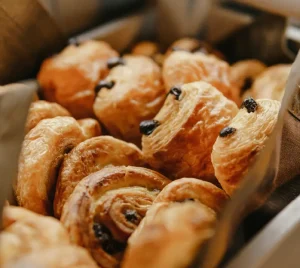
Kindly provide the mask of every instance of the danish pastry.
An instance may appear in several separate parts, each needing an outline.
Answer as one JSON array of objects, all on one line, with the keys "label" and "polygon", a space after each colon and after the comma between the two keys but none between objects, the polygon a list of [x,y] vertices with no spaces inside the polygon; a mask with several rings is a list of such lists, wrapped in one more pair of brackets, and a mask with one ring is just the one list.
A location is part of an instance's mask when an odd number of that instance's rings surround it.
[{"label": "danish pastry", "polygon": [[117,57],[118,53],[114,50],[105,42],[90,40],[78,46],[71,45],[66,48],[59,54],[51,58],[45,60],[42,65],[38,76],[38,80],[42,88],[45,99],[49,101],[58,103],[70,111],[75,118],[82,118],[93,117],[93,109],[92,109],[95,97],[94,89],[98,81],[102,79],[106,76],[108,71],[107,60],[112,57]]},{"label": "danish pastry", "polygon": [[163,78],[165,86],[168,90],[174,86],[197,81],[203,81],[207,82],[211,84],[224,94],[224,96],[238,103],[239,103],[239,90],[230,80],[230,69],[229,65],[225,62],[212,55],[206,55],[202,53],[192,53],[185,51],[175,51],[164,61],[163,70]]},{"label": "danish pastry", "polygon": [[93,137],[100,136],[102,132],[101,129],[101,127],[97,120],[90,118],[85,118],[87,119],[82,119],[77,121],[79,124],[82,130],[85,137],[85,139],[89,139]]},{"label": "danish pastry", "polygon": [[110,267],[116,267],[119,263],[126,245],[126,241],[144,216],[155,198],[162,188],[169,183],[168,179],[158,173],[151,170],[139,167],[122,166],[120,167],[106,167],[99,171],[88,176],[79,183],[67,201],[63,209],[61,220],[69,233],[72,242],[88,249],[93,257],[100,266],[105,268]]},{"label": "danish pastry", "polygon": [[161,107],[165,98],[165,92],[161,78],[160,69],[154,61],[144,56],[125,56],[121,61],[118,66],[112,68],[106,79],[98,84],[99,93],[94,104],[94,111],[99,120],[103,123],[109,132],[116,137],[136,144],[140,144],[141,135],[139,132],[139,123],[144,120],[150,119],[154,117]]},{"label": "danish pastry", "polygon": [[255,99],[272,99],[276,100],[281,101],[284,94],[285,86],[291,69],[291,65],[279,64],[281,65],[276,65],[268,68],[256,78],[250,91],[251,96]]},{"label": "danish pastry", "polygon": [[133,268],[137,267],[150,268],[162,267],[167,268],[177,268],[188,267],[199,247],[207,240],[213,236],[216,220],[216,216],[214,211],[206,206],[198,202],[186,202],[184,203],[156,203],[150,208],[142,222],[133,234],[128,241],[128,246],[126,250],[122,267],[125,268]]},{"label": "danish pastry", "polygon": [[153,42],[147,41],[143,41],[138,43],[133,47],[132,52],[132,54],[137,55],[141,55],[151,57],[154,55],[159,52],[159,48],[157,44]]},{"label": "danish pastry", "polygon": [[85,138],[79,125],[73,117],[56,117],[55,118],[43,120],[25,136],[19,160],[19,164],[16,188],[15,186],[16,197],[19,205],[38,213],[48,215],[52,215],[52,202],[54,197],[54,193],[58,168],[66,152],[68,152]]},{"label": "danish pastry", "polygon": [[111,165],[118,166],[123,165],[140,166],[144,166],[145,164],[143,160],[142,152],[134,145],[114,138],[109,136],[103,136],[92,138],[83,142],[78,145],[65,157],[60,170],[56,188],[54,203],[54,210],[55,216],[59,218],[61,215],[62,209],[64,204],[74,189],[78,182],[90,174],[99,170],[106,166]]},{"label": "danish pastry", "polygon": [[27,133],[37,125],[41,120],[49,118],[53,118],[59,116],[71,116],[69,112],[64,108],[60,105],[56,103],[51,103],[46,101],[40,100],[32,103],[29,110],[27,119],[25,127],[25,133]]},{"label": "danish pastry", "polygon": [[194,82],[178,87],[173,87],[162,108],[153,120],[141,121],[140,128],[143,135],[142,142],[142,149],[147,162],[154,168],[165,174],[172,179],[176,179],[184,177],[191,177],[212,180],[214,179],[214,173],[211,161],[211,155],[212,147],[221,129],[228,125],[231,119],[235,116],[238,111],[236,104],[226,98],[216,89],[210,84],[203,82]]},{"label": "danish pastry", "polygon": [[231,195],[239,185],[244,175],[247,171],[249,166],[253,161],[255,156],[262,150],[268,137],[271,133],[277,121],[277,117],[280,107],[280,102],[273,100],[264,99],[256,100],[249,98],[243,102],[243,107],[227,126],[221,130],[219,136],[214,144],[211,158],[215,172],[215,175],[222,187],[226,192],[227,194]]}]

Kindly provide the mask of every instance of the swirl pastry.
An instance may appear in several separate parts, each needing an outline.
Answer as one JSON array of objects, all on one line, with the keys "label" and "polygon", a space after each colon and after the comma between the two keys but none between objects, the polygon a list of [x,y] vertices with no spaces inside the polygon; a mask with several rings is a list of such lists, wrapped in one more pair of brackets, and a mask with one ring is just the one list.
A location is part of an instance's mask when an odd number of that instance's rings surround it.
[{"label": "swirl pastry", "polygon": [[172,88],[162,108],[153,120],[143,121],[140,126],[143,135],[142,144],[143,152],[148,163],[154,168],[173,179],[185,177],[192,177],[210,180],[214,180],[214,173],[210,157],[213,145],[221,129],[225,127],[236,114],[238,111],[236,104],[223,96],[219,91],[209,84],[204,82],[195,82]]},{"label": "swirl pastry", "polygon": [[15,189],[17,201],[19,205],[38,213],[48,215],[52,215],[52,204],[54,193],[57,172],[64,155],[68,152],[85,138],[79,125],[73,117],[56,117],[55,118],[43,120],[25,136],[19,160],[19,165],[17,181]]},{"label": "swirl pastry", "polygon": [[68,109],[75,118],[80,118],[93,117],[93,111],[92,107],[94,102],[95,96],[94,89],[98,81],[102,79],[106,76],[108,71],[107,62],[109,58],[118,56],[118,53],[114,50],[105,42],[90,40],[78,46],[71,45],[66,48],[59,54],[51,58],[45,60],[42,65],[38,76],[38,80],[42,88],[45,99],[52,102],[56,102]]},{"label": "swirl pastry", "polygon": [[54,210],[55,216],[59,218],[64,204],[74,189],[78,182],[90,174],[99,170],[108,165],[121,166],[119,165],[141,166],[145,165],[141,151],[134,145],[114,138],[109,136],[98,137],[92,138],[81,143],[70,152],[65,158],[62,164],[57,183],[54,204]]},{"label": "swirl pastry", "polygon": [[251,95],[254,99],[272,99],[276,100],[281,101],[284,94],[285,86],[291,69],[291,65],[279,64],[281,65],[276,65],[268,68],[256,78],[250,91]]},{"label": "swirl pastry", "polygon": [[125,56],[110,72],[105,81],[99,82],[99,92],[94,105],[94,111],[99,120],[103,123],[109,132],[116,137],[136,144],[140,144],[141,135],[139,132],[139,123],[144,120],[153,118],[161,107],[165,98],[165,91],[161,79],[160,68],[150,58],[143,56]]},{"label": "swirl pastry", "polygon": [[247,171],[249,166],[253,161],[255,157],[263,148],[268,137],[271,133],[277,121],[277,117],[280,107],[280,102],[266,99],[256,100],[250,98],[243,101],[243,107],[227,126],[221,131],[213,147],[212,156],[212,161],[216,176],[223,189],[224,189],[230,196],[239,185],[244,175]]},{"label": "swirl pastry", "polygon": [[239,103],[239,89],[232,84],[230,80],[230,69],[229,65],[225,62],[212,55],[206,55],[202,53],[197,53],[193,54],[189,52],[185,51],[175,51],[164,61],[163,70],[163,78],[165,85],[168,90],[172,87],[187,83],[198,81],[203,81],[207,82],[211,84],[224,94],[224,96],[238,103]]},{"label": "swirl pastry", "polygon": [[40,100],[32,103],[29,110],[27,119],[25,127],[25,133],[27,133],[37,125],[40,121],[44,119],[53,118],[59,116],[71,116],[69,112],[63,107],[60,105],[56,103],[47,102],[47,101]]},{"label": "swirl pastry", "polygon": [[216,220],[216,216],[214,211],[206,206],[198,202],[187,202],[183,203],[155,203],[148,211],[140,226],[135,231],[128,241],[128,247],[125,253],[122,268],[133,268],[137,267],[150,268],[162,267],[167,268],[179,268],[188,267],[194,256],[197,250],[205,241],[213,236]]},{"label": "swirl pastry", "polygon": [[100,136],[102,132],[101,127],[97,120],[90,118],[85,118],[87,119],[82,119],[77,121],[79,124],[82,130],[85,137],[85,139],[89,139],[93,137]]},{"label": "swirl pastry", "polygon": [[72,242],[88,249],[98,264],[102,267],[116,267],[119,263],[126,245],[126,241],[144,216],[146,212],[159,192],[169,181],[167,178],[151,170],[139,167],[106,167],[99,171],[88,176],[79,183],[64,206],[61,220],[68,231]]}]

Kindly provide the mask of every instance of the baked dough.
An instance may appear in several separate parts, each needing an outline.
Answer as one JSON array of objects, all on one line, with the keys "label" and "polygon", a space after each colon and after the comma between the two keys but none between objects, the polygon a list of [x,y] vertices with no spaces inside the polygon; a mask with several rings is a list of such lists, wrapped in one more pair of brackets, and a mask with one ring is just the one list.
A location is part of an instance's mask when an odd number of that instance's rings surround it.
[{"label": "baked dough", "polygon": [[66,203],[63,209],[61,220],[69,233],[72,242],[88,249],[93,257],[100,266],[105,268],[110,267],[117,267],[119,263],[126,245],[127,240],[145,214],[148,209],[159,192],[165,185],[169,183],[168,179],[158,173],[151,170],[140,167],[123,166],[119,167],[106,167],[99,171],[88,176],[79,183]]},{"label": "baked dough", "polygon": [[142,149],[145,156],[146,160],[151,166],[172,179],[176,179],[184,177],[191,177],[212,180],[214,179],[214,173],[211,161],[211,155],[212,147],[221,129],[225,127],[236,114],[238,111],[236,104],[223,96],[219,91],[209,84],[204,82],[193,82],[171,90],[162,108],[153,121],[141,122],[141,131],[144,133],[142,141]]},{"label": "baked dough", "polygon": [[153,42],[147,41],[144,41],[137,43],[133,48],[131,53],[135,55],[141,55],[151,57],[155,55],[155,54],[159,52],[159,48],[157,44]]},{"label": "baked dough", "polygon": [[78,120],[78,122],[80,126],[85,137],[85,139],[89,139],[93,137],[100,136],[102,132],[101,127],[97,120],[90,118],[85,118],[87,119],[82,119]]},{"label": "baked dough", "polygon": [[110,165],[119,166],[121,165],[142,166],[146,165],[143,159],[142,152],[134,145],[114,138],[109,136],[98,137],[92,138],[81,143],[72,150],[65,158],[62,164],[57,182],[54,204],[54,210],[55,216],[59,218],[61,215],[62,209],[64,204],[74,189],[78,182],[90,174],[99,170],[106,166]]},{"label": "baked dough", "polygon": [[27,133],[37,125],[40,121],[44,119],[53,118],[59,116],[71,116],[69,112],[63,107],[60,105],[56,103],[40,100],[32,103],[29,109],[29,110],[25,127],[25,133]]},{"label": "baked dough", "polygon": [[139,132],[139,123],[144,120],[148,119],[152,119],[162,106],[165,98],[165,92],[161,78],[160,69],[154,61],[147,57],[143,56],[124,56],[124,64],[113,67],[104,81],[113,83],[112,87],[107,88],[107,86],[100,89],[94,105],[94,111],[99,120],[103,123],[109,132],[116,137],[136,144],[140,144],[141,136]]},{"label": "baked dough", "polygon": [[75,118],[82,118],[93,117],[93,111],[92,107],[94,102],[95,96],[94,90],[97,82],[105,77],[108,71],[107,64],[107,60],[113,57],[117,57],[118,53],[110,47],[107,43],[100,41],[94,41],[90,40],[83,43],[78,46],[70,45],[57,55],[45,60],[42,65],[38,75],[38,80],[42,88],[45,99],[52,102],[56,102],[68,109]]},{"label": "baked dough", "polygon": [[56,117],[55,118],[43,120],[25,136],[20,155],[17,180],[15,188],[16,197],[19,205],[38,213],[46,215],[51,215],[53,211],[52,204],[57,176],[58,169],[63,159],[64,155],[68,152],[85,138],[79,125],[73,117]]},{"label": "baked dough", "polygon": [[205,241],[213,236],[216,219],[215,212],[206,206],[198,202],[187,202],[183,203],[156,203],[149,209],[144,219],[129,240],[122,267],[125,268],[154,268],[158,267],[169,268],[181,268],[188,267],[194,256],[199,248]]},{"label": "baked dough", "polygon": [[230,66],[225,62],[212,55],[206,55],[202,53],[192,53],[185,51],[175,51],[164,61],[163,70],[163,79],[165,84],[165,88],[169,90],[174,86],[197,81],[203,81],[207,82],[211,84],[224,94],[224,96],[234,101],[235,101],[238,105],[240,101],[239,96],[239,88],[234,86],[234,85],[230,80]]},{"label": "baked dough", "polygon": [[237,189],[243,177],[246,173],[250,164],[252,163],[256,156],[264,147],[267,139],[271,133],[277,121],[277,118],[280,107],[280,102],[274,100],[262,99],[256,101],[251,98],[244,100],[243,107],[227,126],[227,127],[222,130],[213,147],[212,156],[212,161],[216,176],[223,189],[230,195]]}]

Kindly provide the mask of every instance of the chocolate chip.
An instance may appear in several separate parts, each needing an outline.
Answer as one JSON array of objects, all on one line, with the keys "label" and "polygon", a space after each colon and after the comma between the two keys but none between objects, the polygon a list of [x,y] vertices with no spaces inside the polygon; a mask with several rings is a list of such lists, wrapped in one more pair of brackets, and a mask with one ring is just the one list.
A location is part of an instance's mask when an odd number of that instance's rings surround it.
[{"label": "chocolate chip", "polygon": [[246,99],[245,99],[242,104],[241,108],[245,108],[244,107],[246,108],[248,113],[255,112],[258,106],[257,102],[254,99],[250,97]]},{"label": "chocolate chip", "polygon": [[73,45],[78,47],[80,44],[77,38],[73,38],[69,39],[69,43],[68,41],[69,45]]},{"label": "chocolate chip", "polygon": [[156,120],[145,120],[140,123],[140,133],[144,134],[145,135],[149,135],[161,124]]},{"label": "chocolate chip", "polygon": [[111,69],[119,65],[125,65],[125,61],[120,57],[113,57],[109,59],[108,58],[107,64],[107,68]]},{"label": "chocolate chip", "polygon": [[98,83],[95,88],[95,92],[96,94],[103,88],[111,89],[115,84],[115,82],[114,81],[110,81],[102,80],[99,82]]},{"label": "chocolate chip", "polygon": [[179,98],[182,92],[181,88],[177,86],[173,87],[172,87],[168,94],[170,94],[174,95],[176,100],[179,100]]},{"label": "chocolate chip", "polygon": [[247,77],[246,79],[245,77],[244,83],[241,89],[242,91],[246,91],[246,90],[251,88],[253,81],[251,77]]},{"label": "chocolate chip", "polygon": [[138,218],[137,212],[135,210],[131,210],[129,209],[127,210],[126,210],[124,214],[127,221],[129,221],[135,223],[137,222]]},{"label": "chocolate chip", "polygon": [[220,137],[226,137],[236,132],[236,129],[232,127],[226,127],[222,129],[219,134]]}]

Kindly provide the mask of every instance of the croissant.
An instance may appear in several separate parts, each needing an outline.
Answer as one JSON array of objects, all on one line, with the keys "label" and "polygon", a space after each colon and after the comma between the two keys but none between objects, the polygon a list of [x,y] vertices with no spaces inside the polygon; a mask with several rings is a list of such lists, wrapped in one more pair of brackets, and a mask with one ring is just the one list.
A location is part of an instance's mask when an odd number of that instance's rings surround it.
[{"label": "croissant", "polygon": [[256,100],[249,98],[243,102],[243,107],[227,126],[221,130],[219,136],[214,144],[211,157],[216,177],[224,190],[230,195],[237,189],[243,177],[248,170],[249,165],[252,163],[256,155],[264,148],[266,140],[272,132],[277,120],[278,113],[280,108],[280,102],[273,100],[264,99]]},{"label": "croissant", "polygon": [[93,105],[95,97],[94,89],[98,81],[102,79],[106,76],[108,71],[107,60],[112,57],[117,57],[118,53],[110,47],[107,43],[100,41],[94,41],[90,40],[83,43],[78,46],[70,45],[57,55],[45,60],[42,65],[38,75],[38,80],[42,88],[43,94],[46,100],[57,103],[68,109],[75,118],[82,118],[93,117]]},{"label": "croissant", "polygon": [[85,139],[89,139],[93,137],[100,136],[102,132],[101,127],[97,120],[91,118],[87,118],[85,119],[81,119],[77,121],[79,124],[82,130],[85,137]]},{"label": "croissant", "polygon": [[192,53],[185,51],[175,51],[164,61],[163,70],[163,79],[167,90],[171,89],[173,86],[177,86],[183,84],[198,81],[203,81],[207,82],[211,84],[224,94],[224,96],[230,99],[239,104],[239,90],[237,86],[236,88],[232,82],[231,84],[230,75],[230,66],[225,62],[212,55],[206,55],[202,53]]},{"label": "croissant", "polygon": [[69,233],[72,242],[88,249],[95,260],[102,267],[116,267],[119,263],[126,245],[126,241],[144,216],[155,198],[162,188],[169,183],[168,179],[158,173],[151,170],[139,167],[123,166],[118,167],[106,167],[99,171],[88,176],[79,183],[65,204],[63,210],[61,221]]},{"label": "croissant", "polygon": [[126,56],[122,59],[118,59],[115,63],[111,61],[111,70],[108,76],[98,84],[99,93],[94,104],[94,111],[99,120],[103,123],[109,132],[116,137],[136,144],[140,144],[141,135],[139,132],[139,123],[144,120],[153,118],[163,104],[165,97],[165,93],[161,78],[160,69],[154,61],[147,57],[143,56]]},{"label": "croissant", "polygon": [[134,145],[114,138],[109,136],[94,137],[81,143],[72,150],[65,158],[62,164],[58,177],[54,202],[54,210],[55,216],[59,218],[61,215],[62,209],[64,204],[80,180],[81,180],[90,174],[99,170],[106,166],[111,165],[118,166],[122,165],[141,166],[145,165],[141,151]]},{"label": "croissant", "polygon": [[195,83],[186,84],[181,87],[173,87],[162,108],[153,120],[141,121],[140,128],[143,135],[142,142],[142,149],[147,162],[155,169],[173,179],[184,177],[192,177],[210,180],[214,180],[214,173],[210,157],[213,145],[221,129],[225,127],[238,111],[236,104],[223,96],[219,91],[209,84],[204,82],[193,82]]},{"label": "croissant", "polygon": [[53,210],[52,205],[56,181],[56,174],[65,154],[78,144],[85,138],[79,125],[73,117],[56,117],[55,118],[43,120],[25,136],[20,155],[17,180],[15,188],[16,197],[19,205],[38,213],[46,215],[51,215]]}]

